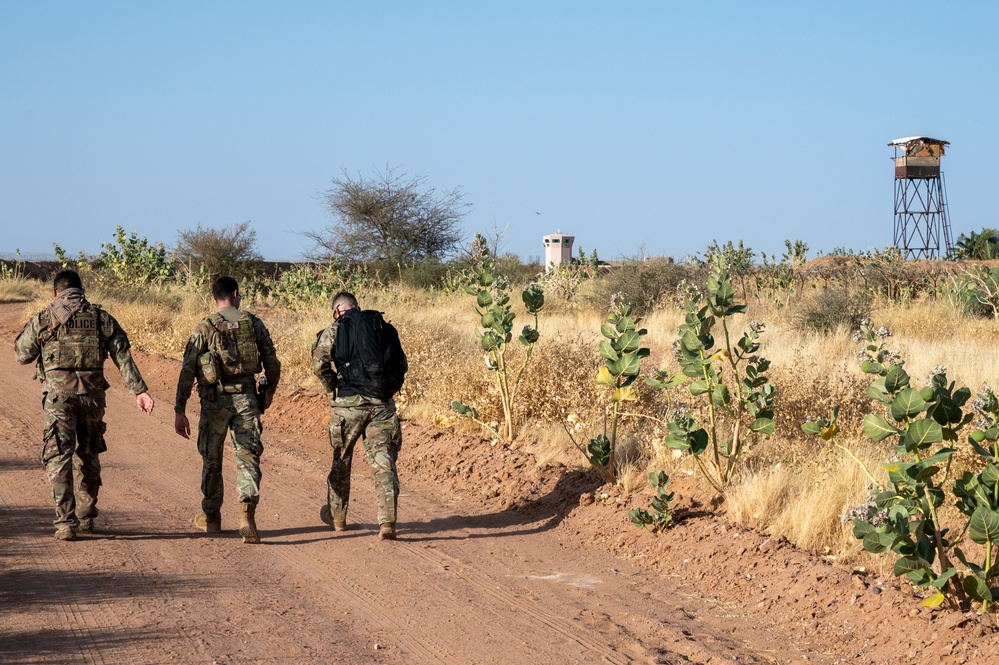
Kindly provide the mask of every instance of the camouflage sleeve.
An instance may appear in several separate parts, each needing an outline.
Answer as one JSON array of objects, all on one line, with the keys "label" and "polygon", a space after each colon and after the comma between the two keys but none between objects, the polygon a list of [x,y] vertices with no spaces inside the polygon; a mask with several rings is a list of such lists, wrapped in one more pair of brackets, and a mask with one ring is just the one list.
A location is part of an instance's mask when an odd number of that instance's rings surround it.
[{"label": "camouflage sleeve", "polygon": [[275,347],[270,336],[269,332],[266,327],[260,319],[254,316],[253,323],[261,362],[268,385],[268,390],[273,393],[279,384],[281,371],[281,363],[277,356]]},{"label": "camouflage sleeve", "polygon": [[107,348],[108,354],[120,372],[127,390],[135,395],[147,392],[148,388],[139,371],[130,352],[130,344],[126,334],[115,319],[109,313],[102,311],[101,325],[103,334],[107,334]]},{"label": "camouflage sleeve", "polygon": [[186,404],[190,397],[197,374],[198,358],[201,354],[207,352],[208,348],[207,339],[199,324],[192,333],[185,348],[180,375],[178,379],[175,401],[175,412],[184,413],[186,409]]},{"label": "camouflage sleeve", "polygon": [[41,349],[40,331],[41,329],[41,311],[32,317],[25,325],[17,337],[14,344],[15,354],[16,361],[21,364],[27,364],[36,361],[40,355]]},{"label": "camouflage sleeve", "polygon": [[331,393],[336,389],[337,381],[336,373],[333,364],[333,353],[335,341],[335,334],[331,326],[324,329],[318,333],[312,348],[312,369],[327,393]]}]

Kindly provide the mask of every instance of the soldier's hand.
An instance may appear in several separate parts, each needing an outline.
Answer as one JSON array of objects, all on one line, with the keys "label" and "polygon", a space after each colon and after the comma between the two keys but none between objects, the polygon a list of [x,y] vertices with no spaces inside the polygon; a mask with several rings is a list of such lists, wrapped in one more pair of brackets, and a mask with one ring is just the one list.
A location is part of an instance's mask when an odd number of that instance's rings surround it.
[{"label": "soldier's hand", "polygon": [[186,439],[190,439],[190,424],[186,414],[180,413],[175,414],[175,429],[176,433]]},{"label": "soldier's hand", "polygon": [[138,408],[142,411],[148,414],[152,413],[154,406],[154,400],[146,391],[136,396],[136,403]]}]

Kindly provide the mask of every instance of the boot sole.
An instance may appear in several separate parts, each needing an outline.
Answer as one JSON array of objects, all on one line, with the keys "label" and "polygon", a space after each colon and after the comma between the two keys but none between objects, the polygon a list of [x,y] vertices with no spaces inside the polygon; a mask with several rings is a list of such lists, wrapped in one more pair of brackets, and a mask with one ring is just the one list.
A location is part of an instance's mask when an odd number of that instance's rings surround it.
[{"label": "boot sole", "polygon": [[240,528],[239,532],[242,537],[245,544],[257,544],[261,543],[259,535],[256,530],[249,526],[245,526]]}]

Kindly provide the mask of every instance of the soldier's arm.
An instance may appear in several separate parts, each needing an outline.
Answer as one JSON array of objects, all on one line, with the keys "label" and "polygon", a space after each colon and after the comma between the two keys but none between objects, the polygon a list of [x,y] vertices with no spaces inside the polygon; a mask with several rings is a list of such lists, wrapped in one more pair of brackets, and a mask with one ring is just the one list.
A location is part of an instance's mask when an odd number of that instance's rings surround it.
[{"label": "soldier's arm", "polygon": [[263,367],[268,386],[268,392],[273,394],[280,382],[281,364],[277,356],[275,347],[266,326],[258,318],[254,317],[253,322],[261,363]]},{"label": "soldier's arm", "polygon": [[336,389],[337,381],[336,373],[333,363],[333,352],[335,340],[331,327],[327,327],[318,334],[312,349],[312,369],[327,393],[331,393]]},{"label": "soldier's arm", "polygon": [[115,319],[109,313],[101,311],[101,318],[102,332],[107,333],[107,348],[108,354],[120,372],[127,390],[134,395],[138,395],[148,392],[148,388],[139,371],[130,352],[130,344],[126,334]]},{"label": "soldier's arm", "polygon": [[25,324],[22,330],[17,337],[14,344],[16,361],[21,364],[28,364],[37,360],[41,351],[40,331],[41,327],[41,313],[37,313]]},{"label": "soldier's arm", "polygon": [[186,404],[190,397],[196,376],[198,359],[201,354],[207,352],[207,339],[197,326],[188,341],[184,353],[180,375],[178,379],[175,401],[175,412],[179,414],[185,413]]}]

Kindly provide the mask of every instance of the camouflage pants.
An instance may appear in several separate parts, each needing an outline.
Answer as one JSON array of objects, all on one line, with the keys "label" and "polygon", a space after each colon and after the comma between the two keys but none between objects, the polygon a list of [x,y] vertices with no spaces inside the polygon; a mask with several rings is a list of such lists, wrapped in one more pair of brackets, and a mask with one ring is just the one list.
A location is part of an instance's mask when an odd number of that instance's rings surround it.
[{"label": "camouflage pants", "polygon": [[100,453],[106,450],[104,439],[105,425],[103,421],[105,402],[103,396],[95,397],[46,393],[43,397],[44,424],[42,458],[52,488],[55,505],[55,526],[69,525],[77,526],[80,518],[95,517],[98,513],[96,505],[101,481]]},{"label": "camouflage pants", "polygon": [[383,404],[359,406],[333,406],[329,429],[329,435],[333,453],[331,469],[327,479],[328,503],[334,518],[346,518],[350,492],[351,464],[355,444],[359,438],[363,440],[363,446],[374,476],[378,523],[396,522],[399,485],[396,463],[402,442],[401,429],[394,401]]},{"label": "camouflage pants", "polygon": [[227,433],[231,432],[237,467],[236,487],[240,502],[258,503],[261,474],[260,467],[260,456],[264,450],[261,441],[262,428],[258,403],[253,393],[223,394],[213,400],[202,399],[198,433],[198,449],[203,458],[202,481],[202,509],[206,514],[220,511],[223,502],[224,488],[222,473],[222,451]]}]

